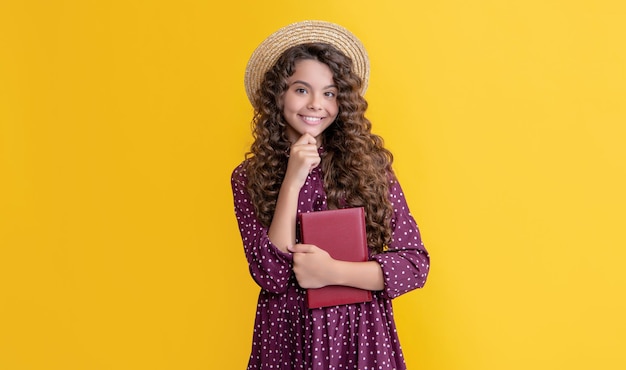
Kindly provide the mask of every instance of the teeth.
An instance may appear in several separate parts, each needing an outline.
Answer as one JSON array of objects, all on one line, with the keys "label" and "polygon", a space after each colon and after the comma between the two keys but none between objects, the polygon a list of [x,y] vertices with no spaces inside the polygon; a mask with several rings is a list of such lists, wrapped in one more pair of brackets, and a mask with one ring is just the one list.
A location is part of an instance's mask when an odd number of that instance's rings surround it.
[{"label": "teeth", "polygon": [[317,122],[321,120],[323,118],[319,117],[311,117],[303,116],[303,118],[305,121],[312,122]]}]

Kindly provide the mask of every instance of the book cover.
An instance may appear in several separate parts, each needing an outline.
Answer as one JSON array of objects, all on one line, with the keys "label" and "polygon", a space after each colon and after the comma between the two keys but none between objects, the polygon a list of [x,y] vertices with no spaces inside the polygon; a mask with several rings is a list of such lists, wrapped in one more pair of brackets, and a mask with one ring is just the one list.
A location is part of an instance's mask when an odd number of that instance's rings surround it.
[{"label": "book cover", "polygon": [[[299,214],[300,222],[302,243],[315,245],[327,251],[333,259],[356,262],[363,262],[368,260],[368,252],[364,210],[362,207],[338,209]],[[307,290],[307,303],[309,308],[315,308],[363,302],[371,301],[372,297],[371,291],[352,287],[335,285]]]}]

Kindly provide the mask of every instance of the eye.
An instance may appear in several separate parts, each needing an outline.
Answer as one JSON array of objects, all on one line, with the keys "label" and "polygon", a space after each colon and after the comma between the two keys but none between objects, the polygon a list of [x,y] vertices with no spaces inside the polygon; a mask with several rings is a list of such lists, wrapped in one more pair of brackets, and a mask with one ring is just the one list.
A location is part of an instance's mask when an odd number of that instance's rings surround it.
[{"label": "eye", "polygon": [[336,93],[333,91],[328,91],[324,93],[325,96],[331,98],[332,98],[336,97]]},{"label": "eye", "polygon": [[306,94],[307,92],[308,91],[304,88],[298,87],[297,89],[296,87],[294,91],[299,94]]}]

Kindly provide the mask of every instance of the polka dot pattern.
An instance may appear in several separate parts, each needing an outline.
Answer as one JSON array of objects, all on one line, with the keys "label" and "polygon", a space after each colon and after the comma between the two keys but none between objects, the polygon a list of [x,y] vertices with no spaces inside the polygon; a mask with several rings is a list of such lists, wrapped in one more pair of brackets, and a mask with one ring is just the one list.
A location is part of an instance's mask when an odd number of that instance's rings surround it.
[{"label": "polka dot pattern", "polygon": [[[421,240],[419,230],[409,210],[399,183],[394,178],[390,184],[390,197],[394,208],[392,241],[385,252],[371,257],[381,265],[385,282],[385,290],[374,292],[372,302],[314,309],[310,310],[306,307],[305,290],[299,287],[292,271],[292,259],[290,254],[283,253],[270,242],[265,228],[258,222],[246,188],[247,177],[242,163],[233,172],[231,180],[236,215],[251,276],[261,288],[258,300],[250,359],[247,369],[300,369],[315,370],[344,369],[377,370],[406,369],[393,315],[391,299],[424,285],[429,271],[429,256]],[[325,210],[327,206],[321,171],[319,167],[312,171],[300,193],[298,204],[298,213]]]}]

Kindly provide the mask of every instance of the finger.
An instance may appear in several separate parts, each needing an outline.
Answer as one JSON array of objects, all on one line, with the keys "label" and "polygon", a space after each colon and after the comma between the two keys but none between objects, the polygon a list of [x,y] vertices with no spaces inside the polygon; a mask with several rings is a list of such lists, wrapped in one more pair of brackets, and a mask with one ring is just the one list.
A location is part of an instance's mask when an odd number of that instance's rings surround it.
[{"label": "finger", "polygon": [[293,158],[297,158],[302,161],[305,161],[309,166],[314,167],[320,163],[321,159],[318,151],[316,146],[312,144],[301,144],[299,145],[292,145],[290,152],[290,160]]},{"label": "finger", "polygon": [[314,245],[306,244],[297,244],[291,247],[292,254],[293,253],[311,253],[315,247]]},{"label": "finger", "polygon": [[319,156],[319,154],[316,145],[312,144],[300,144],[298,145],[292,145],[290,151],[290,155],[295,155],[299,153],[302,153],[302,155],[311,156]]},{"label": "finger", "polygon": [[308,133],[306,133],[302,135],[293,145],[302,145],[311,144],[315,145],[317,142],[315,138],[310,134]]},{"label": "finger", "polygon": [[322,159],[318,157],[314,159],[313,164],[312,162],[309,168],[309,174],[320,164],[321,160]]}]

